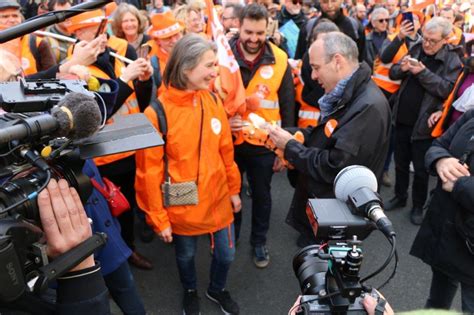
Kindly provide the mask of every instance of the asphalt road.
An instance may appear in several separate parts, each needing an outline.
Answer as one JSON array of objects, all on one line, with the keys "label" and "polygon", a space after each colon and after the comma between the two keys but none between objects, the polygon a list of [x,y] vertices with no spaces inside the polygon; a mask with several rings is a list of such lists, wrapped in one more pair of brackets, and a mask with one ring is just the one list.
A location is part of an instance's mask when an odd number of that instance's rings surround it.
[{"label": "asphalt road", "polygon": [[[296,243],[297,233],[284,222],[293,192],[286,179],[286,174],[275,174],[272,184],[273,208],[267,246],[271,256],[270,265],[265,269],[257,269],[252,262],[251,248],[249,244],[250,220],[250,198],[243,196],[243,223],[240,243],[229,275],[227,288],[233,297],[239,304],[242,314],[286,314],[300,292],[299,286],[292,269],[293,254],[297,251]],[[396,312],[418,309],[423,307],[427,297],[431,278],[430,268],[419,260],[409,255],[409,250],[418,228],[409,222],[409,210],[411,206],[410,201],[406,208],[387,213],[394,225],[397,233],[398,251],[400,260],[395,277],[382,291],[385,296]],[[162,243],[158,238],[151,243],[145,244],[137,239],[137,246],[141,252],[152,259],[156,268],[150,272],[133,269],[135,280],[149,314],[182,314],[181,302],[182,292],[176,265],[173,246]],[[199,241],[196,268],[198,272],[198,293],[201,298],[201,314],[221,314],[221,310],[204,296],[208,283],[210,260],[210,246],[208,236],[203,236]],[[375,231],[364,241],[363,248],[364,257],[362,276],[367,275],[382,265],[390,250],[389,244],[379,232]],[[393,261],[381,275],[368,282],[376,288],[389,277],[393,266]],[[381,193],[386,201],[392,196],[393,188],[383,187]],[[460,297],[459,292],[453,304],[455,310],[460,310]],[[114,306],[114,314],[121,314]],[[430,183],[434,185],[434,178]]]}]

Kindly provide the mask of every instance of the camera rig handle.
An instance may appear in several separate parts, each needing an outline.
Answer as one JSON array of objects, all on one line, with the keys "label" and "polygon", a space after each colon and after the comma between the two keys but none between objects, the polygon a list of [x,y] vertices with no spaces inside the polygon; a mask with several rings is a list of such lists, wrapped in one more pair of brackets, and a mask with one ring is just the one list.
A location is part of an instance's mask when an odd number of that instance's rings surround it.
[{"label": "camera rig handle", "polygon": [[52,262],[38,269],[39,276],[33,279],[28,284],[34,293],[39,293],[48,287],[48,283],[58,278],[68,272],[69,270],[77,265],[87,257],[94,253],[94,252],[105,244],[107,240],[107,234],[98,232],[74,248],[56,258]]}]

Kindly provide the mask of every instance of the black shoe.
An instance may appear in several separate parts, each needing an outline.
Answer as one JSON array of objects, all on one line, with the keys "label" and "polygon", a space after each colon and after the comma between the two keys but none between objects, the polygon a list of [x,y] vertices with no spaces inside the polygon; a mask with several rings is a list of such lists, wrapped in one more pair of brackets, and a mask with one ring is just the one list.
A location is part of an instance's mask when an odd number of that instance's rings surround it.
[{"label": "black shoe", "polygon": [[155,236],[155,233],[153,229],[145,222],[143,222],[141,231],[140,232],[140,237],[141,241],[145,243],[149,243],[152,242]]},{"label": "black shoe", "polygon": [[395,196],[386,203],[385,206],[384,210],[387,211],[396,210],[394,209],[405,207],[407,202],[406,199],[403,199],[397,196]]},{"label": "black shoe", "polygon": [[233,300],[232,299],[228,291],[224,290],[223,290],[219,292],[213,292],[209,290],[207,290],[206,295],[207,298],[212,301],[218,304],[223,312],[228,315],[234,315],[239,314],[239,307],[237,303]]},{"label": "black shoe", "polygon": [[184,294],[183,303],[183,314],[186,315],[200,315],[200,304],[198,295],[196,290],[185,290]]},{"label": "black shoe", "polygon": [[411,222],[415,225],[421,225],[423,220],[423,209],[420,207],[413,207],[410,214],[410,218]]}]

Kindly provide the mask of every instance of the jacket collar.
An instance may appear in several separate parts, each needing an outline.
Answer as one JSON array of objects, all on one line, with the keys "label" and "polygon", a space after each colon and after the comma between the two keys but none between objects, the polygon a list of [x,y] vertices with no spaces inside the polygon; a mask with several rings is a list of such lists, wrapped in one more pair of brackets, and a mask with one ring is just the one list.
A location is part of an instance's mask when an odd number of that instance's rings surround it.
[{"label": "jacket collar", "polygon": [[[450,51],[454,51],[458,50],[458,48],[450,45],[449,44],[445,44],[436,54],[434,57],[434,59],[443,63],[443,64],[447,62],[448,60],[448,52]],[[422,40],[418,41],[413,47],[413,49],[417,51],[418,56],[417,57],[420,55],[423,48],[422,45]]]},{"label": "jacket collar", "polygon": [[[265,50],[259,61],[257,64],[258,66],[263,65],[271,65],[275,64],[275,57],[272,49],[268,40],[267,41],[266,39],[264,48]],[[233,38],[232,38],[229,44],[232,48],[232,50],[236,59],[239,64],[240,67],[248,68],[247,64],[244,61],[242,56],[240,56],[237,50],[236,46],[238,43],[238,38],[237,36]]]},{"label": "jacket collar", "polygon": [[201,90],[197,91],[187,90],[180,90],[170,85],[164,87],[165,89],[161,95],[160,99],[165,103],[170,103],[177,106],[193,106],[197,105],[203,91]]}]

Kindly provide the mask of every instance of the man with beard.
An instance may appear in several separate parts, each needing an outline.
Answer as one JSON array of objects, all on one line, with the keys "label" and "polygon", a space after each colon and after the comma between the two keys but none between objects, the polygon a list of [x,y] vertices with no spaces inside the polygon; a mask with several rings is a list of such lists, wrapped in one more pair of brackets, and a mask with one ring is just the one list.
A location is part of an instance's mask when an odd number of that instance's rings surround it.
[{"label": "man with beard", "polygon": [[[260,107],[253,112],[266,120],[287,127],[294,126],[295,121],[294,106],[294,87],[291,72],[286,54],[280,49],[266,39],[266,31],[268,20],[268,12],[264,7],[254,3],[246,7],[240,17],[240,28],[239,37],[235,37],[229,42],[239,66],[247,96],[256,95],[260,98]],[[266,237],[269,227],[271,208],[271,201],[270,186],[273,173],[272,169],[275,159],[274,153],[262,146],[257,146],[244,142],[235,146],[235,159],[241,173],[247,172],[250,187],[252,191],[252,225],[250,242],[254,249],[254,263],[259,268],[265,268],[269,262],[269,256],[266,247]],[[230,119],[231,128],[234,132],[242,130],[242,121],[247,119],[251,112],[247,111],[243,116],[236,115]],[[241,214],[235,214],[235,227],[236,243],[240,234]]]},{"label": "man with beard", "polygon": [[347,35],[356,42],[359,53],[359,61],[364,60],[365,46],[365,37],[364,28],[358,21],[351,17],[348,17],[344,15],[341,7],[343,0],[320,0],[321,16],[310,19],[305,26],[300,29],[295,55],[295,59],[301,59],[304,54],[308,49],[308,45],[312,36],[313,31],[320,18],[325,18],[330,20],[336,24],[342,33]]}]

